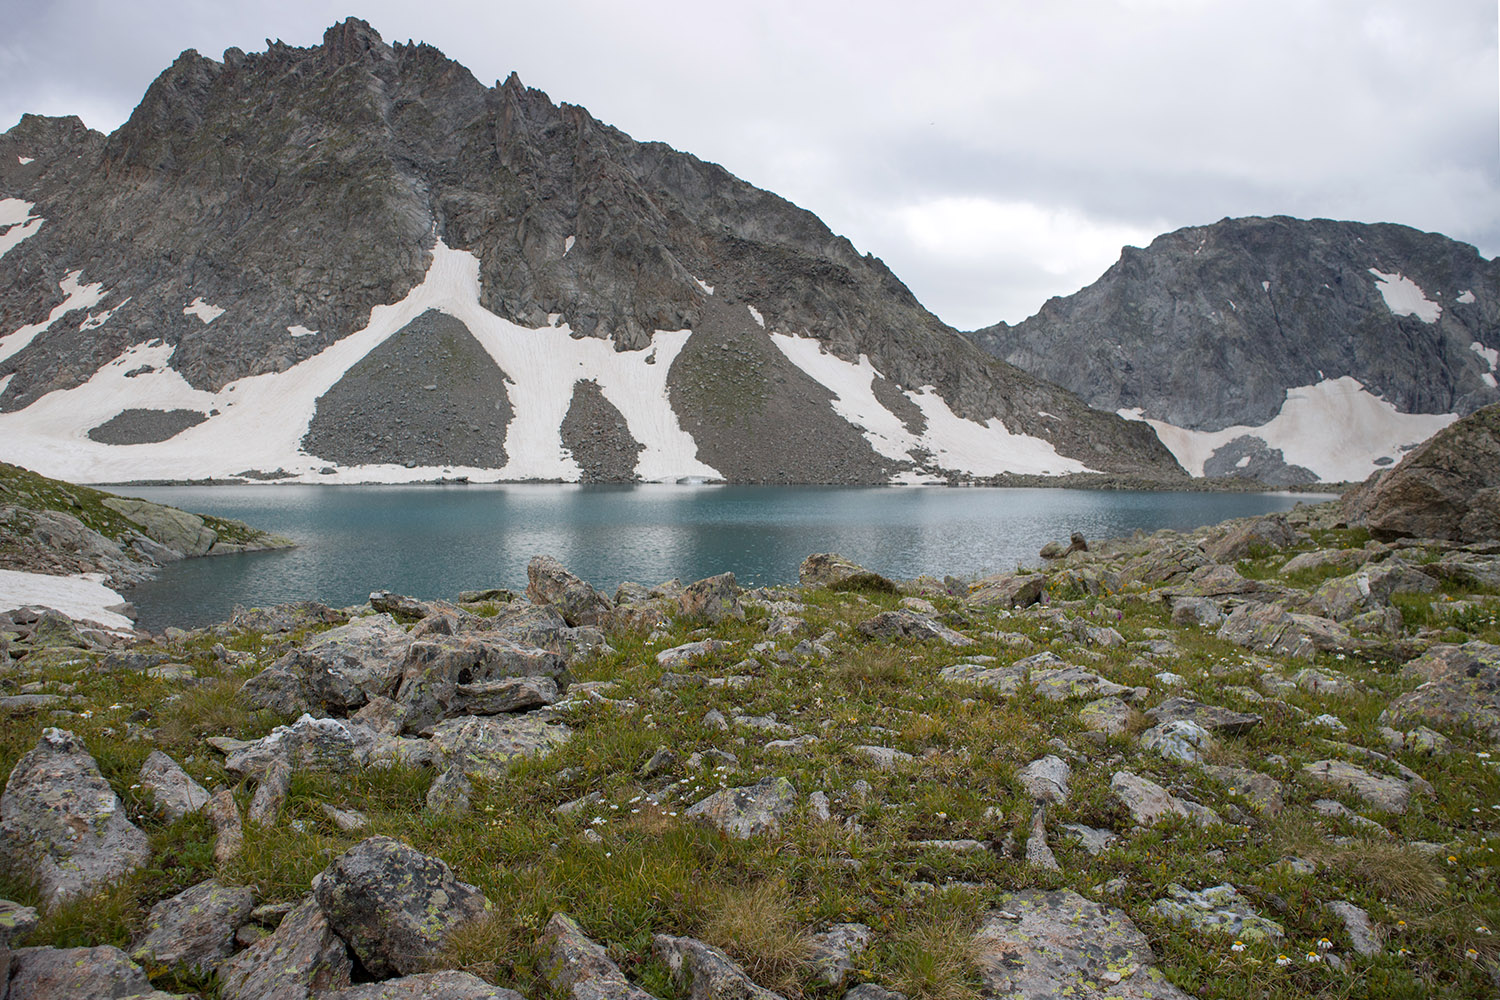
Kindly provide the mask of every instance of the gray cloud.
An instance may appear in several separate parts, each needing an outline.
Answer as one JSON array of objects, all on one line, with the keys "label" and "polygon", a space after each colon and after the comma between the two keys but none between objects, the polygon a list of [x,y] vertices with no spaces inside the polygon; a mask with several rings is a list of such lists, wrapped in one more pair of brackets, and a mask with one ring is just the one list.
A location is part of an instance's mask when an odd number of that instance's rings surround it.
[{"label": "gray cloud", "polygon": [[[735,7],[670,0],[632,4],[587,0],[549,4],[371,0],[358,11],[389,40],[425,39],[490,83],[510,73],[644,140],[660,140],[708,159],[817,213],[834,229],[885,260],[940,317],[962,328],[1024,318],[1052,294],[1067,294],[1097,277],[1118,254],[1119,241],[1144,243],[1159,231],[1251,213],[1401,222],[1475,243],[1486,256],[1500,251],[1500,137],[1495,8],[1467,0],[1219,0],[1103,0],[902,3],[773,0]],[[266,36],[308,46],[349,10],[343,4],[274,2],[239,8],[189,0],[64,0],[10,11],[0,51],[0,128],[27,112],[80,114],[91,126],[109,131],[122,122],[152,79],[185,47],[215,56],[230,45],[259,50]]]}]

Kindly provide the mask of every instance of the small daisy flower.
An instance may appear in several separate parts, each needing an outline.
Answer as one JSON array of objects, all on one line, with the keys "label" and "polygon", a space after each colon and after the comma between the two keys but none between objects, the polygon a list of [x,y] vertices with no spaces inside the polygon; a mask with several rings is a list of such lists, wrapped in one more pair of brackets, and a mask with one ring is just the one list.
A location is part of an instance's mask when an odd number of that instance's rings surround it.
[{"label": "small daisy flower", "polygon": [[1306,955],[1306,961],[1310,963],[1317,963],[1322,961],[1322,956],[1315,952],[1308,952]]},{"label": "small daisy flower", "polygon": [[1276,964],[1279,966],[1287,966],[1292,964],[1291,958],[1283,954],[1279,954],[1276,959]]},{"label": "small daisy flower", "polygon": [[1466,958],[1473,960],[1478,958],[1479,954],[1477,950],[1469,947],[1465,952]]},{"label": "small daisy flower", "polygon": [[1245,950],[1245,946],[1242,941],[1236,940],[1231,946],[1231,951],[1236,952],[1242,952]]},{"label": "small daisy flower", "polygon": [[1325,937],[1318,940],[1317,947],[1319,951],[1328,951],[1334,946],[1330,939]]},{"label": "small daisy flower", "polygon": [[1490,934],[1491,932],[1487,926],[1483,925],[1475,926],[1475,932],[1482,934]]},{"label": "small daisy flower", "polygon": [[1398,956],[1404,957],[1410,955],[1411,953],[1409,949],[1403,947],[1403,948],[1398,949]]}]

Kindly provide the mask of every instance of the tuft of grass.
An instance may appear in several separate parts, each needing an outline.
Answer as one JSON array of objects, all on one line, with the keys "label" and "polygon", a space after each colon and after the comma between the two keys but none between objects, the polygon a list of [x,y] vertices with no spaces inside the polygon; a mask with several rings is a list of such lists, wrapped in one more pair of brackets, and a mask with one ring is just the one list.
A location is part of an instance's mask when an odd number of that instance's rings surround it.
[{"label": "tuft of grass", "polygon": [[899,935],[889,950],[888,976],[891,988],[905,994],[911,1000],[977,1000],[979,994],[972,919],[965,915],[954,914],[931,922],[918,923]]},{"label": "tuft of grass", "polygon": [[721,948],[737,960],[756,983],[792,998],[802,995],[801,979],[810,953],[810,935],[795,919],[787,886],[783,881],[767,879],[744,888],[732,887],[721,892],[713,909],[713,915],[703,930],[703,939]]}]

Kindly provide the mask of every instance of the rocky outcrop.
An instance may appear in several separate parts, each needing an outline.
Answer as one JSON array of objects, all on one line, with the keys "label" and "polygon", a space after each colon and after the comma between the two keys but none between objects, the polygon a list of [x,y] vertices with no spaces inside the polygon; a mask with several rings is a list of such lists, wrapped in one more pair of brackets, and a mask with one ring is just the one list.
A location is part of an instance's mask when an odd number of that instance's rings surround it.
[{"label": "rocky outcrop", "polygon": [[1500,405],[1488,406],[1454,423],[1403,458],[1394,469],[1378,474],[1346,497],[1345,504],[1351,521],[1366,526],[1375,537],[1386,539],[1405,537],[1438,538],[1460,542],[1471,542],[1500,537]]}]

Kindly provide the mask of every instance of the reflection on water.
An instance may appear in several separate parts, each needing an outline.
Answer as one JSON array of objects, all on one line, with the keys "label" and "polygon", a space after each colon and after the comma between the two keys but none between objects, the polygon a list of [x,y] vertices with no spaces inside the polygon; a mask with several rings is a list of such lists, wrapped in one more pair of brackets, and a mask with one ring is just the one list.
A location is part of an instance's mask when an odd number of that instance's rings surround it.
[{"label": "reflection on water", "polygon": [[809,553],[832,550],[893,578],[910,578],[921,574],[971,576],[1034,564],[1040,545],[1078,531],[1091,538],[1208,524],[1229,518],[1285,509],[1313,498],[1289,495],[970,488],[500,485],[432,486],[256,486],[132,488],[122,492],[191,510],[238,519],[297,540],[297,550],[185,561],[129,592],[146,628],[201,625],[226,618],[235,604],[257,606],[310,598],[336,606],[363,603],[371,590],[386,589],[423,598],[453,598],[459,590],[495,587],[525,588],[525,566],[534,554],[549,554],[608,594],[624,579],[651,584],[674,576],[689,581],[731,569],[745,586],[796,582],[798,565]]}]

